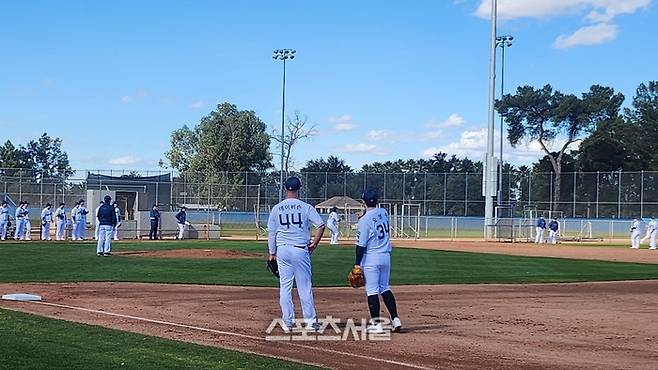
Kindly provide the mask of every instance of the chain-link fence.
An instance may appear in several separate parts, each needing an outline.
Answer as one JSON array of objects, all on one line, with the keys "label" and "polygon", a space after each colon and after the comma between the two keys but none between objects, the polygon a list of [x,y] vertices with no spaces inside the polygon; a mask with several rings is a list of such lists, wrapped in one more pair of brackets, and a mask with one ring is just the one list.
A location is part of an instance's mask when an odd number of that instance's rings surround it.
[{"label": "chain-link fence", "polygon": [[[89,174],[104,175],[121,179],[125,188],[133,186],[136,191],[147,191],[143,178],[167,175],[168,181],[156,181],[152,199],[165,210],[174,211],[184,204],[192,207],[193,218],[204,218],[212,223],[232,224],[235,229],[254,230],[261,224],[270,207],[279,201],[279,172],[226,172],[215,175],[217,182],[207,182],[175,172],[162,171],[78,170],[73,176],[65,180],[40,177],[39,172],[17,169],[0,169],[0,195],[15,202],[26,200],[36,209],[48,202],[54,204],[65,202],[69,208],[76,200],[85,198],[88,190],[105,190],[106,184],[96,181],[91,188],[88,182]],[[524,210],[529,208],[562,212],[565,219],[592,220],[594,233],[609,236],[611,229],[620,230],[624,227],[602,223],[600,227],[597,219],[627,219],[658,214],[658,172],[648,171],[566,172],[557,179],[553,173],[511,171],[503,175],[502,204],[510,206],[515,217],[524,217]],[[303,182],[301,198],[314,205],[335,196],[346,196],[358,199],[365,188],[378,188],[381,202],[400,205],[407,204],[418,205],[422,215],[420,236],[454,234],[455,227],[465,235],[477,234],[484,228],[478,220],[484,213],[481,173],[434,173],[404,172],[398,173],[332,172],[296,172]],[[560,186],[559,199],[556,199],[556,189]],[[459,224],[478,225],[460,228]],[[469,233],[463,230],[478,230]]]}]

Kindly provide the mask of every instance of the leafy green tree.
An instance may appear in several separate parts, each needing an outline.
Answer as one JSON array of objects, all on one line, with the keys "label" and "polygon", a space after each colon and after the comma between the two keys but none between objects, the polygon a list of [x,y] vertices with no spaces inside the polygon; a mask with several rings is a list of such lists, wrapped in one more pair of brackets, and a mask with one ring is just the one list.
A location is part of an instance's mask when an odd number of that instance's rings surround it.
[{"label": "leafy green tree", "polygon": [[41,178],[58,179],[66,179],[74,173],[70,165],[67,153],[63,151],[61,147],[62,141],[58,138],[51,138],[47,133],[43,133],[37,140],[30,141],[27,145],[26,150],[32,164],[32,168]]},{"label": "leafy green tree", "polygon": [[[186,176],[204,181],[211,180],[221,180],[222,174],[229,172],[262,171],[271,167],[271,157],[269,153],[270,139],[266,131],[266,125],[256,115],[253,111],[239,110],[235,105],[228,103],[223,103],[218,105],[216,110],[201,119],[199,124],[192,128],[185,126],[171,133],[171,148],[165,155],[171,166]],[[236,176],[237,181],[241,176]]]},{"label": "leafy green tree", "polygon": [[70,166],[67,153],[63,151],[61,147],[62,141],[58,138],[51,138],[47,133],[43,133],[37,140],[31,140],[26,147],[21,146],[15,147],[8,139],[0,149],[0,168],[3,175],[12,176],[16,176],[19,169],[25,170],[22,175],[36,180],[45,179],[55,179],[62,181],[71,176],[74,172]]},{"label": "leafy green tree", "polygon": [[7,140],[0,148],[0,170],[2,175],[9,176],[13,176],[21,169],[32,169],[33,165],[30,156],[24,148],[14,146],[10,140]]},{"label": "leafy green tree", "polygon": [[[537,141],[540,145],[551,165],[554,175],[553,201],[556,205],[560,202],[563,158],[570,145],[582,139],[585,134],[592,131],[599,122],[615,119],[619,113],[620,107],[624,99],[623,94],[616,94],[612,88],[594,85],[580,97],[573,95],[566,95],[554,90],[549,84],[537,90],[530,86],[519,86],[515,94],[505,94],[496,104],[496,108],[503,116],[508,124],[508,140],[513,147],[524,141]],[[548,147],[558,139],[564,141],[557,151],[551,151]]]}]

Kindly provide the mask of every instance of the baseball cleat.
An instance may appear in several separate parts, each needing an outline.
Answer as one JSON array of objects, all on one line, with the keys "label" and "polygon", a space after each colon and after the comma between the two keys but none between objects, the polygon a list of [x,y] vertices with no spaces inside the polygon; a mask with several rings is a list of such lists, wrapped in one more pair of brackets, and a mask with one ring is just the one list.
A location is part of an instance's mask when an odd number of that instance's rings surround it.
[{"label": "baseball cleat", "polygon": [[97,253],[97,256],[103,256],[103,253]]},{"label": "baseball cleat", "polygon": [[400,321],[399,317],[395,317],[392,321],[392,331],[395,332],[400,332],[402,328],[401,319]]},{"label": "baseball cleat", "polygon": [[112,253],[110,252],[108,252],[103,254],[106,256],[112,256]]},{"label": "baseball cleat", "polygon": [[366,332],[368,333],[379,334],[385,333],[384,332],[382,325],[379,323],[375,324],[371,324],[366,328]]}]

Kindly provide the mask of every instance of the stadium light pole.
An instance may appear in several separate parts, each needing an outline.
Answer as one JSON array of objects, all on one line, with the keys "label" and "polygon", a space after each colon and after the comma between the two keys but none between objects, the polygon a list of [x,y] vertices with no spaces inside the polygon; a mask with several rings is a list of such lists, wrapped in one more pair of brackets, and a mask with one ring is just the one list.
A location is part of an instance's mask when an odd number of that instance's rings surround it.
[{"label": "stadium light pole", "polygon": [[282,104],[281,127],[281,157],[280,180],[279,199],[279,203],[283,198],[284,171],[284,155],[285,133],[285,102],[286,80],[286,62],[289,58],[291,60],[295,58],[296,50],[290,49],[277,49],[273,51],[273,59],[277,60],[281,60],[283,63],[283,71],[282,94]]},{"label": "stadium light pole", "polygon": [[[502,53],[501,56],[501,99],[504,94],[504,84],[505,62],[505,49],[512,46],[513,36],[506,35],[496,37],[496,46],[501,48]],[[499,207],[502,206],[503,177],[503,136],[504,120],[502,115],[500,115],[500,140],[499,163],[499,183],[497,197],[497,204]]]},{"label": "stadium light pole", "polygon": [[485,198],[485,215],[484,236],[487,241],[491,238],[492,232],[489,226],[492,224],[493,214],[493,197],[495,193],[494,188],[497,181],[491,181],[491,170],[495,165],[493,160],[494,146],[494,112],[495,90],[496,39],[497,13],[497,0],[492,0],[491,5],[491,29],[489,57],[489,91],[488,114],[487,139],[487,145],[485,162],[483,174],[483,191]]}]

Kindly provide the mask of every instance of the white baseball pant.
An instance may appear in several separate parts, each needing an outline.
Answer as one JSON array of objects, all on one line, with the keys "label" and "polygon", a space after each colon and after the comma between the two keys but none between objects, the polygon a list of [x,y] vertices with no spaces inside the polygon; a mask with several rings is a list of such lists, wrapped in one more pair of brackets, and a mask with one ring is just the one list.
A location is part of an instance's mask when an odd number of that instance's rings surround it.
[{"label": "white baseball pant", "polygon": [[295,316],[292,295],[293,283],[296,283],[298,295],[302,308],[302,312],[307,325],[309,325],[316,322],[316,313],[312,290],[312,272],[310,255],[306,247],[302,248],[291,246],[277,246],[277,259],[280,277],[280,304],[282,312],[282,320],[289,327],[293,327]]},{"label": "white baseball pant", "polygon": [[365,280],[365,288],[367,296],[374,295],[378,295],[390,290],[389,284],[390,274],[390,253],[382,253],[370,254],[366,253],[361,264]]},{"label": "white baseball pant", "polygon": [[97,242],[97,253],[111,253],[111,244],[113,231],[113,227],[109,225],[99,225],[99,238]]}]

